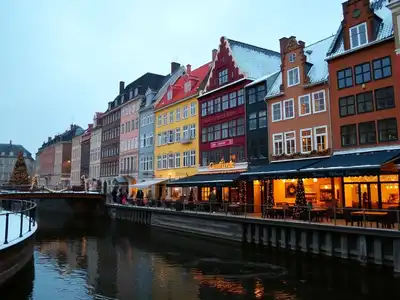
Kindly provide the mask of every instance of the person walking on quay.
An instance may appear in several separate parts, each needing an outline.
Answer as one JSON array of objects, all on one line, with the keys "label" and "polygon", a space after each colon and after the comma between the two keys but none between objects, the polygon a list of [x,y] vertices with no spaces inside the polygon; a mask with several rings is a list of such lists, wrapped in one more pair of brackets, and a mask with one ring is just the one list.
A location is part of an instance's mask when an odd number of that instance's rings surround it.
[{"label": "person walking on quay", "polygon": [[112,197],[114,203],[117,203],[117,187],[114,187],[111,193]]},{"label": "person walking on quay", "polygon": [[137,195],[136,193],[136,198],[139,206],[141,206],[143,202],[144,194],[142,190],[138,190]]}]

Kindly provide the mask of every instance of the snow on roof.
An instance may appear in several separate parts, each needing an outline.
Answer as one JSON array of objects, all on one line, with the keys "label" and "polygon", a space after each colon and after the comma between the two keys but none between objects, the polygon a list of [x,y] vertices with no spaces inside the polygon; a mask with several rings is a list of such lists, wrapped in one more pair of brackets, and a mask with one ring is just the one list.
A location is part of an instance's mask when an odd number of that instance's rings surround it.
[{"label": "snow on roof", "polygon": [[334,35],[324,39],[320,41],[308,46],[304,48],[304,53],[307,58],[307,62],[312,64],[312,66],[307,75],[309,76],[310,84],[317,83],[322,81],[327,80],[329,73],[328,68],[328,64],[326,60],[326,54],[331,44],[334,39]]},{"label": "snow on roof", "polygon": [[271,74],[265,75],[257,79],[245,86],[246,87],[250,87],[264,81],[266,81],[270,78],[276,76],[279,72],[280,74],[280,71],[276,71],[278,72],[275,72]]},{"label": "snow on roof", "polygon": [[[370,0],[370,7],[378,17],[382,19],[377,30],[376,40],[370,41],[365,45],[359,48],[367,47],[369,44],[379,42],[391,37],[394,35],[393,17],[391,11],[387,6],[390,0]],[[342,31],[343,30],[342,25],[340,25],[337,33],[331,47],[328,51],[328,59],[344,54],[352,49],[346,50],[344,48],[344,43]]]},{"label": "snow on roof", "polygon": [[282,84],[282,73],[280,70],[278,75],[275,80],[271,85],[272,86],[267,87],[267,93],[265,97],[266,98],[270,98],[278,95],[281,94],[280,87]]},{"label": "snow on roof", "polygon": [[280,57],[280,53],[270,50],[251,45],[236,41],[228,39],[226,39],[228,42],[233,55],[234,60],[238,64],[240,71],[244,73],[248,79],[256,79],[268,74],[278,71],[280,68],[281,59]]}]

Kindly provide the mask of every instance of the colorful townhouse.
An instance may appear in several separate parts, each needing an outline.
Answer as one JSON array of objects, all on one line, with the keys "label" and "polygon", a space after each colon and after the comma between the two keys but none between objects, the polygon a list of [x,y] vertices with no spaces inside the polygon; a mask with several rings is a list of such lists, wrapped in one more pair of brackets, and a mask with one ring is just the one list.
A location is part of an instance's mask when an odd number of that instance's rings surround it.
[{"label": "colorful townhouse", "polygon": [[82,134],[79,134],[72,138],[71,155],[71,170],[70,185],[73,186],[79,186],[80,184],[81,170],[81,142]]},{"label": "colorful townhouse", "polygon": [[[396,56],[394,64],[394,73],[397,79],[397,82],[400,82],[400,0],[393,0],[389,3],[388,7],[392,10],[394,28],[395,44],[395,48]],[[397,84],[396,89],[397,89],[395,94],[400,95],[400,84]]]},{"label": "colorful townhouse", "polygon": [[165,180],[166,179],[155,178],[154,165],[155,114],[154,109],[158,103],[167,92],[169,86],[174,84],[185,71],[184,67],[175,62],[172,62],[170,74],[164,77],[164,79],[157,89],[148,89],[141,103],[139,110],[139,168],[138,183],[131,186],[131,188],[143,190],[145,195],[158,199],[161,194],[161,188],[156,188],[157,183]]},{"label": "colorful townhouse", "polygon": [[[139,128],[140,124],[139,117],[139,109],[147,91],[157,89],[162,83],[165,77],[162,75],[150,73],[146,73],[128,85],[125,89],[124,100],[121,106],[120,133],[120,166],[119,175],[125,178],[129,186],[130,185],[136,184],[138,180],[139,158]],[[135,189],[130,189],[130,196],[134,196]]]},{"label": "colorful townhouse", "polygon": [[[186,66],[186,72],[173,84],[169,86],[166,93],[155,107],[155,129],[156,145],[154,153],[155,159],[155,177],[173,180],[193,175],[197,173],[199,161],[198,106],[197,98],[211,67],[211,62],[192,70],[191,64]],[[181,187],[167,188],[162,187],[162,193],[161,198],[177,200],[182,196],[188,196],[190,191],[187,187],[182,189]]]},{"label": "colorful townhouse", "polygon": [[93,122],[93,126],[90,139],[90,151],[89,172],[89,176],[90,178],[98,180],[100,177],[100,163],[101,143],[102,131],[101,124],[99,121],[103,113],[98,112],[94,114]]},{"label": "colorful townhouse", "polygon": [[84,132],[81,137],[81,148],[80,169],[80,175],[88,178],[89,176],[90,162],[90,146],[91,136],[93,125],[94,124],[88,124],[87,128]]},{"label": "colorful townhouse", "polygon": [[197,175],[176,181],[170,184],[193,187],[199,186],[197,199],[208,200],[210,192],[215,189],[218,198],[223,200],[238,199],[238,191],[235,187],[239,177],[240,173],[247,170],[245,123],[245,100],[244,87],[258,78],[279,71],[280,63],[280,54],[274,51],[232,40],[222,36],[218,50],[213,51],[213,64],[204,88],[198,97],[199,107],[199,133],[200,166]]},{"label": "colorful townhouse", "polygon": [[[265,204],[267,189],[272,187],[276,203],[294,203],[295,198],[293,193],[287,193],[296,184],[292,174],[298,169],[315,163],[331,154],[332,143],[329,107],[328,65],[325,58],[334,38],[333,36],[308,46],[302,41],[293,36],[280,39],[281,69],[276,75],[269,76],[265,79],[267,92],[264,98],[267,104],[265,109],[268,113],[265,119],[258,116],[261,111],[248,114],[247,124],[248,122],[247,133],[251,136],[253,131],[259,130],[260,126],[268,128],[268,161],[264,158],[265,164],[252,164],[248,173],[253,189],[248,189],[248,200],[255,205],[256,212],[260,210],[261,205]],[[332,191],[331,179],[314,180],[311,178],[303,180],[308,189],[305,196],[317,206],[321,199],[325,200],[327,193]],[[253,84],[249,90],[247,101],[249,107],[261,100],[262,96]],[[252,147],[252,141],[256,138],[255,135],[249,146],[251,153],[251,158],[257,157],[256,147]],[[268,180],[272,180],[271,186],[267,184]],[[325,186],[324,190],[319,189],[320,185]]]}]

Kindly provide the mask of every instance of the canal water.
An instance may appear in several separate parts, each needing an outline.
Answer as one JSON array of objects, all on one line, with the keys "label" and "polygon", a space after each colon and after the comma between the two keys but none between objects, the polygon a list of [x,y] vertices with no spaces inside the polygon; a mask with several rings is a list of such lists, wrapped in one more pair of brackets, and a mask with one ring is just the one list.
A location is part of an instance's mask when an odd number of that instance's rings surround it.
[{"label": "canal water", "polygon": [[39,219],[40,229],[37,235],[37,241],[33,260],[16,278],[0,291],[0,300],[35,299],[33,300],[73,299],[168,300],[197,300],[248,299],[311,300],[400,299],[400,280],[395,278],[390,271],[373,267],[360,267],[354,264],[333,259],[324,259],[290,252],[268,251],[254,247],[244,247],[238,244],[222,243],[194,236],[181,235],[174,232],[140,226],[124,221],[77,219],[59,215],[41,215]]}]

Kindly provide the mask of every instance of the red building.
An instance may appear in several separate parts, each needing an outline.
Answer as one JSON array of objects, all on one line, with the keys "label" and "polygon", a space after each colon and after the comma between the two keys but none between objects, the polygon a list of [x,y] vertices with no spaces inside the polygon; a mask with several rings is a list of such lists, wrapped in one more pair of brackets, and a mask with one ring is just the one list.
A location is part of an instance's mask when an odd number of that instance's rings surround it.
[{"label": "red building", "polygon": [[277,52],[221,37],[218,51],[215,51],[215,57],[210,76],[208,80],[202,95],[199,96],[200,122],[200,131],[202,136],[200,143],[200,165],[205,168],[211,163],[216,163],[221,161],[222,159],[227,162],[231,160],[236,163],[243,163],[242,167],[247,168],[245,147],[246,143],[245,132],[245,107],[244,103],[245,99],[244,90],[245,85],[262,76],[278,71],[280,67],[280,54]]}]

